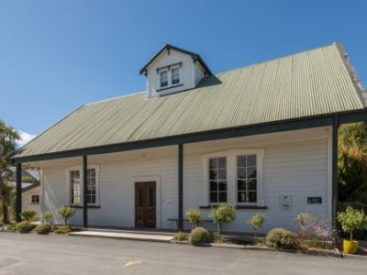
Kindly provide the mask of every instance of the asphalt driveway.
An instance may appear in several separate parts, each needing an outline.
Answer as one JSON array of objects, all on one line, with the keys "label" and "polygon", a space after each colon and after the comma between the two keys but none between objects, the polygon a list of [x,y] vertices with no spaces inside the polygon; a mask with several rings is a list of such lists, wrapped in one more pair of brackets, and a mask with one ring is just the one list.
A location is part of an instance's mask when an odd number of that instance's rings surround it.
[{"label": "asphalt driveway", "polygon": [[342,274],[367,274],[367,258],[342,259],[325,257],[319,257],[285,253],[248,251],[232,249],[195,247],[184,245],[93,238],[64,236],[41,236],[34,234],[23,234],[0,232],[0,274],[39,274],[109,274],[209,274]]}]

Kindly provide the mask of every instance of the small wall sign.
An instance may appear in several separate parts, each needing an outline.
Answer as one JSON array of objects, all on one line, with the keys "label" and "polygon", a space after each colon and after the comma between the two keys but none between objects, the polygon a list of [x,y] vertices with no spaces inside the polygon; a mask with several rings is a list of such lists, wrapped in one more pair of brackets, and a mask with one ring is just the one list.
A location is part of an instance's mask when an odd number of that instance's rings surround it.
[{"label": "small wall sign", "polygon": [[283,210],[291,210],[292,208],[292,196],[288,195],[281,195],[280,198],[280,209]]},{"label": "small wall sign", "polygon": [[307,197],[307,203],[310,204],[322,204],[322,197]]}]

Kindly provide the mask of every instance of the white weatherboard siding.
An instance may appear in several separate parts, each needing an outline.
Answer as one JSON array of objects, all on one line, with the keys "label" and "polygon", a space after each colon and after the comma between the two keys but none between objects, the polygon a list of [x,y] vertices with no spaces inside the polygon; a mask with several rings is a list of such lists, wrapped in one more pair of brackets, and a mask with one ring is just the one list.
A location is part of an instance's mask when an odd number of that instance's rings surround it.
[{"label": "white weatherboard siding", "polygon": [[[263,168],[263,182],[264,204],[269,209],[263,210],[237,210],[237,220],[224,229],[228,231],[252,231],[247,223],[248,218],[256,213],[264,213],[267,219],[263,228],[264,232],[274,227],[282,227],[293,229],[295,216],[302,212],[309,212],[315,215],[330,219],[331,207],[330,198],[331,180],[328,174],[330,166],[328,162],[330,129],[326,128],[319,128],[308,130],[304,130],[231,139],[185,145],[184,150],[184,209],[207,205],[206,199],[207,193],[204,189],[202,156],[208,154],[228,150],[260,149],[264,151]],[[172,228],[172,223],[166,220],[170,218],[177,218],[178,171],[177,146],[166,147],[94,156],[88,158],[89,164],[98,165],[99,171],[100,209],[88,209],[88,220],[90,225],[134,227],[135,196],[134,181],[151,180],[157,180],[157,226],[161,228]],[[65,171],[69,168],[81,164],[81,157],[61,160],[49,161],[43,163],[45,202],[45,208],[55,210],[62,205],[69,203],[67,176]],[[279,200],[280,195],[292,195],[292,210],[281,210]],[[322,197],[322,204],[309,205],[306,200],[308,196]],[[228,197],[232,199],[231,203],[235,204],[235,185],[231,182],[228,187],[229,192]],[[72,219],[72,223],[81,225],[82,221],[82,209],[77,209],[77,215]],[[210,210],[202,209],[203,218],[207,218]],[[205,224],[211,229],[216,228],[211,224]],[[57,221],[61,221],[57,216]]]}]

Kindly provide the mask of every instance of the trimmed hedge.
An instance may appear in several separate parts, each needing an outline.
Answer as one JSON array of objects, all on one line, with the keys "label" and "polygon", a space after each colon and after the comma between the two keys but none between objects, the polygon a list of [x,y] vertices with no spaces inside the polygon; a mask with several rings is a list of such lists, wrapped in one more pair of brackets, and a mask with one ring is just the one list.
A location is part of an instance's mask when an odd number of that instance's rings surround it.
[{"label": "trimmed hedge", "polygon": [[53,232],[56,234],[67,234],[72,231],[72,228],[68,225],[62,225],[64,226],[60,226],[56,227],[56,228]]},{"label": "trimmed hedge", "polygon": [[189,238],[189,242],[193,245],[198,245],[203,243],[207,243],[211,241],[210,233],[204,228],[202,227],[197,227],[192,230]]},{"label": "trimmed hedge", "polygon": [[23,221],[23,222],[18,223],[16,227],[17,231],[20,233],[28,233],[32,231],[36,226],[32,224],[27,221]]},{"label": "trimmed hedge", "polygon": [[39,234],[46,234],[50,233],[51,229],[51,225],[49,224],[39,224],[35,229],[35,231]]},{"label": "trimmed hedge", "polygon": [[267,246],[270,247],[274,248],[291,249],[296,249],[299,247],[297,239],[295,235],[291,232],[282,228],[274,228],[267,233],[265,240]]}]

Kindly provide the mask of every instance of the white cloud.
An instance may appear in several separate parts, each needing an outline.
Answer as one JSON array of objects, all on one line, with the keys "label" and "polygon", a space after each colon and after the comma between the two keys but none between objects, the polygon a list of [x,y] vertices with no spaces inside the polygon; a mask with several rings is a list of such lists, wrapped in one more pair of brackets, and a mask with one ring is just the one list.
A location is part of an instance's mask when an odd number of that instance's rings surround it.
[{"label": "white cloud", "polygon": [[17,131],[19,132],[21,140],[18,142],[19,146],[23,146],[24,145],[30,141],[36,136],[22,131],[21,130]]}]

